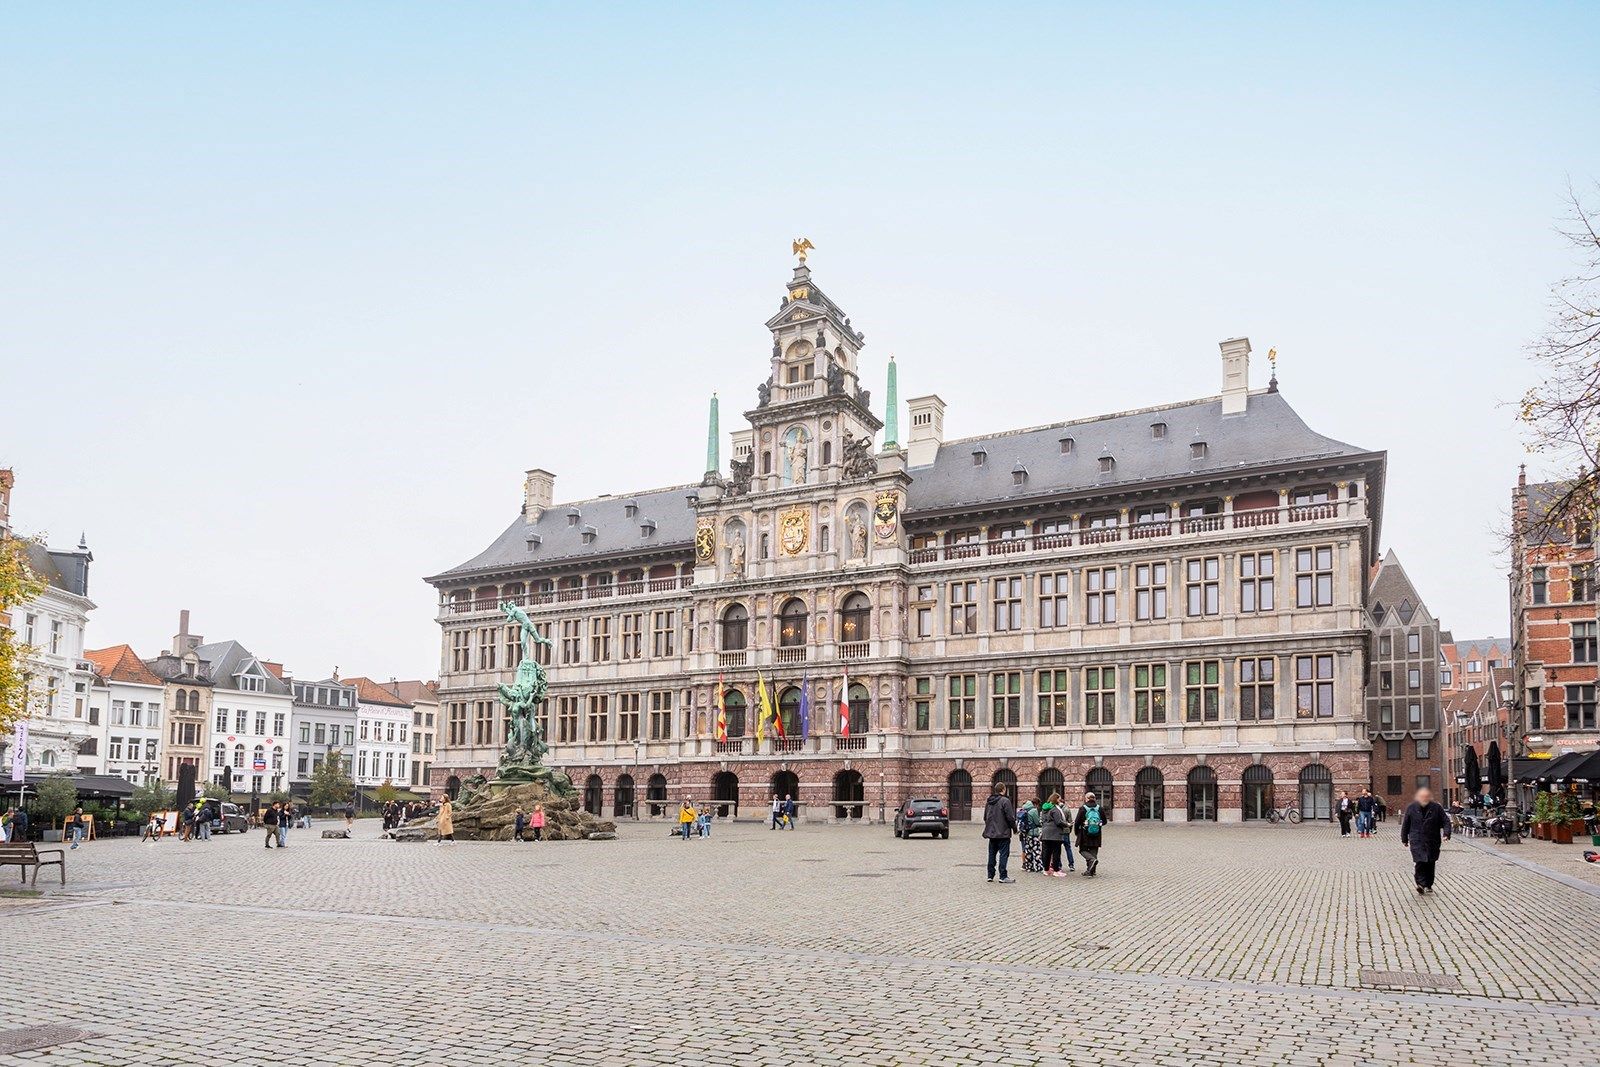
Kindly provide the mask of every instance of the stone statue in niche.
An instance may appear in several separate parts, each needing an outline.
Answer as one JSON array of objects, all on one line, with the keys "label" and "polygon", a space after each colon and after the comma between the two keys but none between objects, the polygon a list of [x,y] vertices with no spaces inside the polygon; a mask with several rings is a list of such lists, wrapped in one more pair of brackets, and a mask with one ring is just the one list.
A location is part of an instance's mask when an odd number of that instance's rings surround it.
[{"label": "stone statue in niche", "polygon": [[846,519],[850,542],[850,559],[864,559],[866,555],[868,538],[866,524],[853,515]]},{"label": "stone statue in niche", "polygon": [[792,484],[802,485],[807,483],[807,449],[805,440],[802,435],[796,434],[786,446],[786,452],[790,469]]},{"label": "stone statue in niche", "polygon": [[846,429],[843,434],[843,440],[841,452],[841,465],[843,477],[847,479],[865,478],[876,474],[878,470],[875,456],[872,453],[872,442],[870,438],[857,439]]},{"label": "stone statue in niche", "polygon": [[746,554],[746,543],[743,533],[735,534],[730,550],[730,571],[734,577],[743,577],[745,572]]}]

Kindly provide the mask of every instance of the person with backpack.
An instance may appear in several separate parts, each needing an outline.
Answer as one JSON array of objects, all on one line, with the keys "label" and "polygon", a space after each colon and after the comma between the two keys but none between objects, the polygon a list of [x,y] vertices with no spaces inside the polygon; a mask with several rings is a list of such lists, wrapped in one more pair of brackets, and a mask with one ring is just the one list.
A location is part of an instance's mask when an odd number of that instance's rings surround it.
[{"label": "person with backpack", "polygon": [[1000,884],[1013,884],[1014,880],[1009,878],[1007,869],[1010,854],[1011,836],[1017,829],[1018,824],[1015,810],[1002,782],[996,781],[985,806],[983,835],[988,844],[987,881],[994,883],[997,865]]},{"label": "person with backpack", "polygon": [[1042,818],[1040,810],[1031,799],[1024,802],[1018,813],[1018,835],[1023,854],[1023,872],[1028,873],[1037,873],[1043,870],[1041,830]]},{"label": "person with backpack", "polygon": [[1076,814],[1073,826],[1079,852],[1085,860],[1084,876],[1091,877],[1097,875],[1098,855],[1102,843],[1103,815],[1094,793],[1090,792],[1085,795],[1085,803]]}]

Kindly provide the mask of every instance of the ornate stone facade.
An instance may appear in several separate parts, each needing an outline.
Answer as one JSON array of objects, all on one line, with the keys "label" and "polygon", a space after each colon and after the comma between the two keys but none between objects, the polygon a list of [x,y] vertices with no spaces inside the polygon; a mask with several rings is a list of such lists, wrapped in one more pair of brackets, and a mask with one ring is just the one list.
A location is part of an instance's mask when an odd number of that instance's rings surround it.
[{"label": "ornate stone facade", "polygon": [[[1234,820],[1293,802],[1321,816],[1339,791],[1368,785],[1371,751],[1366,728],[1367,583],[1381,511],[1385,456],[1313,433],[1275,389],[1248,390],[1248,340],[1223,342],[1224,392],[1197,401],[946,442],[942,399],[911,399],[908,439],[875,441],[883,427],[858,379],[862,336],[800,264],[768,329],[774,339],[769,373],[734,440],[735,477],[555,506],[551,475],[530,470],[522,513],[480,556],[429,579],[440,591],[442,727],[432,781],[437,789],[493,768],[505,730],[493,693],[516,666],[499,602],[518,602],[549,639],[550,694],[542,719],[553,764],[567,770],[588,805],[614,814],[672,812],[683,795],[749,814],[764,809],[773,792],[795,792],[811,817],[874,817],[912,795],[945,797],[961,818],[998,777],[1022,791],[1110,789],[1117,817]],[[755,739],[758,671],[786,726]],[[718,687],[725,693],[729,739],[714,736]],[[809,685],[809,729],[801,729],[800,689]]]}]

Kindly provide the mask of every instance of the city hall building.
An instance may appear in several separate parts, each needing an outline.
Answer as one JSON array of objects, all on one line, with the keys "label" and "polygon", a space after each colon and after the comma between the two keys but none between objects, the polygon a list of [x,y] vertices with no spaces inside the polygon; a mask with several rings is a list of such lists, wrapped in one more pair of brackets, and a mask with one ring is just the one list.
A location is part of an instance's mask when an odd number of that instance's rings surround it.
[{"label": "city hall building", "polygon": [[[1379,533],[1386,456],[1314,433],[1276,388],[1249,389],[1249,341],[1222,341],[1220,396],[954,440],[943,438],[944,400],[933,394],[910,399],[902,437],[893,361],[888,365],[886,405],[875,410],[858,372],[864,336],[814,281],[802,257],[771,320],[771,363],[735,433],[726,470],[714,398],[704,475],[690,484],[557,503],[548,470],[527,471],[520,511],[478,556],[428,579],[440,592],[442,729],[431,785],[450,791],[472,773],[493,773],[506,728],[495,685],[511,681],[519,645],[498,604],[519,603],[553,644],[538,648],[551,680],[542,719],[551,763],[567,771],[595,812],[673,816],[680,798],[714,803],[723,814],[760,815],[774,793],[795,795],[808,818],[875,818],[912,796],[946,798],[953,818],[971,818],[995,781],[1021,796],[1097,792],[1119,818],[1236,822],[1294,803],[1309,817],[1328,817],[1337,794],[1369,785],[1371,750],[1364,696],[1369,635],[1365,599]],[[761,724],[757,682],[763,680],[780,723]]]}]

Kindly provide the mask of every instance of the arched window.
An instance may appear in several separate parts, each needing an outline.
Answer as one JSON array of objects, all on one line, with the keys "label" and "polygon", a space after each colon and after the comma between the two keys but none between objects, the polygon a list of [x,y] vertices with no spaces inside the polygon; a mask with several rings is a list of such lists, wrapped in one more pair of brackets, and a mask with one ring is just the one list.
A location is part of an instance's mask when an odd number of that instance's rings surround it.
[{"label": "arched window", "polygon": [[1104,821],[1111,821],[1114,809],[1114,780],[1111,772],[1103,767],[1097,767],[1090,770],[1086,776],[1086,791],[1095,794]]},{"label": "arched window", "polygon": [[1160,770],[1152,765],[1143,768],[1137,773],[1135,783],[1135,821],[1148,820],[1160,821],[1164,819],[1164,779]]},{"label": "arched window", "polygon": [[841,820],[858,820],[864,816],[864,781],[860,772],[853,770],[842,770],[834,776],[833,784],[835,817]]},{"label": "arched window", "polygon": [[832,463],[832,444],[831,440],[825,440],[821,446],[821,464],[825,466]]},{"label": "arched window", "polygon": [[193,711],[200,711],[200,692],[197,690],[189,690],[188,710]]},{"label": "arched window", "polygon": [[848,701],[850,713],[850,736],[863,736],[869,732],[869,720],[870,698],[866,687],[858,683],[850,683]]},{"label": "arched window", "polygon": [[1056,768],[1045,768],[1039,773],[1037,787],[1039,797],[1044,800],[1049,800],[1053,795],[1060,794],[1064,797],[1065,793],[1065,781],[1062,772]]},{"label": "arched window", "polygon": [[461,781],[458,776],[452,775],[447,780],[445,784],[446,793],[453,801],[458,797],[461,785]]},{"label": "arched window", "polygon": [[1261,764],[1253,764],[1245,769],[1242,776],[1242,818],[1246,820],[1266,819],[1273,806],[1273,776],[1269,768]]},{"label": "arched window", "polygon": [[646,793],[646,799],[649,804],[649,814],[653,817],[659,817],[665,814],[665,802],[667,798],[667,780],[665,776],[659,773],[655,773],[647,780]]},{"label": "arched window", "polygon": [[723,771],[714,776],[712,782],[712,801],[716,808],[716,815],[720,818],[728,818],[737,814],[739,797],[739,780],[733,772]]},{"label": "arched window", "polygon": [[797,598],[791,598],[783,604],[780,612],[779,625],[779,647],[798,647],[806,644],[807,611],[804,602]]},{"label": "arched window", "polygon": [[741,604],[732,604],[724,611],[721,621],[722,638],[721,647],[723,651],[738,651],[746,649],[748,644],[748,610]]},{"label": "arched window", "polygon": [[233,767],[242,769],[245,765],[245,748],[243,744],[237,744],[234,749],[233,756]]},{"label": "arched window", "polygon": [[280,772],[283,770],[284,756],[283,750],[281,746],[275,746],[272,750],[272,757],[271,764],[273,772]]},{"label": "arched window", "polygon": [[45,749],[40,754],[40,762],[43,767],[54,767],[56,764],[56,755],[54,751],[49,749]]},{"label": "arched window", "polygon": [[175,696],[175,710],[182,712],[187,710],[187,691],[181,689],[176,691]]},{"label": "arched window", "polygon": [[1333,808],[1333,789],[1331,772],[1325,765],[1315,763],[1304,766],[1299,775],[1300,798],[1299,805],[1302,818],[1328,820],[1332,818]]},{"label": "arched window", "polygon": [[778,714],[781,720],[785,738],[797,738],[801,736],[800,709],[801,691],[796,687],[789,687],[780,694],[778,704]]},{"label": "arched window", "polygon": [[1000,768],[993,775],[991,787],[996,784],[1003,786],[1006,794],[1010,799],[1014,807],[1018,802],[1019,791],[1017,778],[1014,772],[1008,768]]},{"label": "arched window", "polygon": [[1188,817],[1190,821],[1217,821],[1217,792],[1215,772],[1209,766],[1195,766],[1187,775],[1187,799]]},{"label": "arched window", "polygon": [[253,748],[251,768],[253,770],[264,769],[266,760],[266,752],[264,746],[258,744]]},{"label": "arched window", "polygon": [[745,697],[737,690],[727,690],[724,695],[724,704],[727,736],[731,739],[745,736],[746,731],[747,705]]},{"label": "arched window", "polygon": [[956,768],[947,777],[947,793],[949,816],[952,820],[970,820],[972,816],[972,781],[970,773],[963,768]]},{"label": "arched window", "polygon": [[583,802],[584,810],[596,816],[602,814],[603,802],[603,781],[599,775],[591,774],[586,778],[583,795]]},{"label": "arched window", "polygon": [[631,817],[634,813],[634,781],[631,775],[623,774],[617,778],[614,789],[614,802],[613,809],[615,817]]},{"label": "arched window", "polygon": [[224,744],[219,743],[214,747],[213,760],[214,767],[222,768],[227,766],[226,755],[226,748]]},{"label": "arched window", "polygon": [[870,599],[864,593],[857,591],[846,596],[841,604],[839,640],[843,642],[867,641],[870,635],[871,607]]},{"label": "arched window", "polygon": [[798,802],[799,798],[799,780],[797,774],[792,771],[778,771],[771,777],[771,787],[772,795],[778,799],[791,799]]}]

